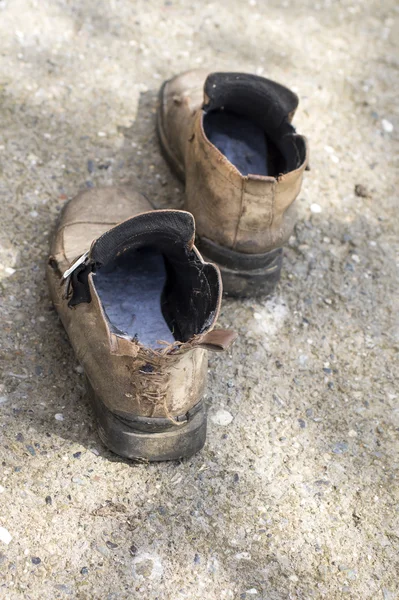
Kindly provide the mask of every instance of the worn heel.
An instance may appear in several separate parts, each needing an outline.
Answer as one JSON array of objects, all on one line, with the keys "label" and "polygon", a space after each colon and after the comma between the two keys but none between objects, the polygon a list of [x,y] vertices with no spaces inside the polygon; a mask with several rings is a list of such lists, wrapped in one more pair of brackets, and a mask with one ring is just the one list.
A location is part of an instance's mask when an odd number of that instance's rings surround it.
[{"label": "worn heel", "polygon": [[242,298],[247,297],[267,296],[273,292],[280,278],[281,272],[283,252],[282,247],[263,254],[246,254],[225,248],[205,238],[197,239],[197,246],[205,261],[212,261],[218,265],[222,275],[224,293],[229,296]]},{"label": "worn heel", "polygon": [[96,394],[88,380],[86,380],[89,396],[96,415],[99,435],[103,443],[113,452],[120,456],[134,460],[155,461],[175,460],[192,456],[204,446],[206,438],[207,417],[203,400],[198,403],[184,415],[175,417],[172,419],[156,417],[135,417],[129,418],[120,416],[110,411]]}]

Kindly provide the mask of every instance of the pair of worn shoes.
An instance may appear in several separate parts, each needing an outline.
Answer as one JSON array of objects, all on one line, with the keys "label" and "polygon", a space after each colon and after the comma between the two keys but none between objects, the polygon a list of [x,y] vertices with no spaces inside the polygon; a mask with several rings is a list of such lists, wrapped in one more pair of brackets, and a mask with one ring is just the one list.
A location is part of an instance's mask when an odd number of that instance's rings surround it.
[{"label": "pair of worn shoes", "polygon": [[237,296],[270,293],[279,279],[282,257],[282,246],[291,233],[294,222],[293,202],[299,192],[308,157],[306,139],[296,133],[291,123],[299,100],[294,93],[275,82],[249,74],[190,71],[165,82],[160,91],[157,124],[161,147],[170,165],[186,185],[185,210],[155,210],[145,197],[128,187],[99,188],[81,193],[65,205],[52,244],[47,273],[51,296],[77,356],[84,369],[101,439],[115,453],[132,459],[167,460],[190,456],[202,448],[206,435],[206,413],[203,398],[207,372],[207,350],[224,351],[236,338],[235,332],[215,328],[222,298],[222,279],[226,293]]}]

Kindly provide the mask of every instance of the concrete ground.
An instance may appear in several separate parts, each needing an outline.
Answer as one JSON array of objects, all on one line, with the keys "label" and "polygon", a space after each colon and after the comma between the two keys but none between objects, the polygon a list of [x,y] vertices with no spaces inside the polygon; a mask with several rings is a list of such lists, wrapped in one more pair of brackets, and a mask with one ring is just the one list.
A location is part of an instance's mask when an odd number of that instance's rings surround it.
[{"label": "concrete ground", "polygon": [[[398,374],[397,186],[398,114],[398,12],[393,1],[232,0],[207,3],[151,0],[0,0],[0,225],[1,346],[0,429],[0,598],[13,599],[276,600],[328,599],[393,600],[399,597]],[[299,221],[286,249],[282,281],[272,299],[224,301],[221,322],[238,330],[241,339],[227,355],[210,357],[208,442],[201,454],[180,463],[142,465],[118,459],[101,445],[84,392],[83,375],[49,301],[44,274],[49,237],[63,203],[82,188],[129,181],[159,206],[181,206],[184,191],[161,158],[153,126],[157,89],[165,77],[195,66],[256,72],[291,86],[301,98],[295,125],[310,139],[311,167],[298,200]]]}]

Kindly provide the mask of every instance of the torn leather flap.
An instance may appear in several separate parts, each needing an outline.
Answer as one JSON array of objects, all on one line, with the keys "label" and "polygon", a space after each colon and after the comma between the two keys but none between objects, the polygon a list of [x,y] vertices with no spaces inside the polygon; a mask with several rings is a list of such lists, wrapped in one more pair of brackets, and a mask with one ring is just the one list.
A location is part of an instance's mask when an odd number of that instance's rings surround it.
[{"label": "torn leather flap", "polygon": [[227,350],[234,342],[237,338],[238,334],[232,330],[224,329],[217,329],[209,332],[199,337],[197,341],[192,346],[203,348],[212,351],[221,352]]},{"label": "torn leather flap", "polygon": [[129,356],[133,358],[136,358],[140,351],[140,347],[137,343],[133,343],[132,340],[113,334],[111,334],[110,338],[111,344],[110,346],[111,354],[117,356]]}]

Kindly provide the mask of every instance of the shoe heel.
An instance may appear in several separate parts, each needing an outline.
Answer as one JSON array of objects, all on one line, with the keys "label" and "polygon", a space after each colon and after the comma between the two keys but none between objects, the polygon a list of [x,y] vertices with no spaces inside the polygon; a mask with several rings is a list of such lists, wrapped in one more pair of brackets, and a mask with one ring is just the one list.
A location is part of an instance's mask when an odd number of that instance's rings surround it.
[{"label": "shoe heel", "polygon": [[282,265],[283,251],[281,247],[262,254],[245,254],[222,247],[205,238],[197,239],[197,246],[205,261],[211,261],[218,265],[222,275],[224,294],[239,298],[265,296],[270,295],[274,290],[280,278]]},{"label": "shoe heel", "polygon": [[89,396],[96,415],[99,435],[102,441],[111,451],[120,456],[134,460],[155,461],[175,460],[189,457],[201,450],[205,443],[207,426],[207,417],[203,400],[198,403],[186,414],[175,418],[175,422],[168,418],[148,417],[140,417],[128,418],[122,417],[110,411],[95,393],[89,381],[86,379]]}]

